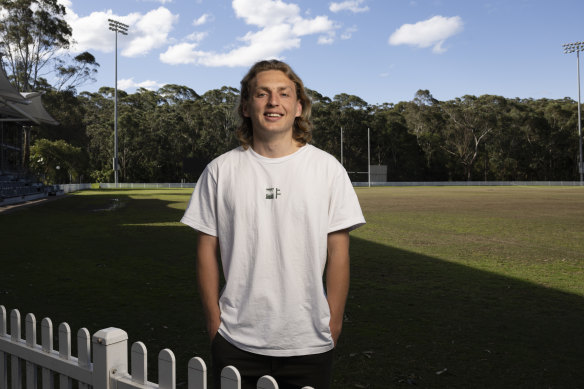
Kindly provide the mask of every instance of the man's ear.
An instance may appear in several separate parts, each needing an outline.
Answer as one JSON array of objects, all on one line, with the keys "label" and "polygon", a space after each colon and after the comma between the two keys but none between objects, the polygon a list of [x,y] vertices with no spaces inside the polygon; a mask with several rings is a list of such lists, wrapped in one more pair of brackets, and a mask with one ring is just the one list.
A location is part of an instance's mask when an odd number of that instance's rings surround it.
[{"label": "man's ear", "polygon": [[302,114],[303,107],[301,102],[299,99],[297,102],[297,108],[295,117],[300,117]]}]

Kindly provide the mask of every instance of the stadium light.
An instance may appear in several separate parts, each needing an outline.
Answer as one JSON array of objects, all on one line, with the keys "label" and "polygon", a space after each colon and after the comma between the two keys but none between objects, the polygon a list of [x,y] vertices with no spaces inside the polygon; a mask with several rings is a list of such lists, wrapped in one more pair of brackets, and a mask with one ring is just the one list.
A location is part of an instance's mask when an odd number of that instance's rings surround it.
[{"label": "stadium light", "polygon": [[117,55],[117,51],[118,32],[126,36],[129,26],[120,22],[108,18],[109,26],[109,30],[114,31],[115,33],[115,85],[114,108],[114,152],[113,165],[115,180],[115,187],[117,188],[119,180],[118,148],[118,129],[117,131],[118,123],[117,96]]},{"label": "stadium light", "polygon": [[582,144],[581,114],[580,89],[580,69],[579,52],[584,50],[584,42],[576,42],[574,43],[563,44],[564,52],[566,54],[576,52],[577,56],[577,72],[578,94],[578,128],[579,150],[579,158],[578,165],[580,177],[581,186],[584,181],[584,166]]}]

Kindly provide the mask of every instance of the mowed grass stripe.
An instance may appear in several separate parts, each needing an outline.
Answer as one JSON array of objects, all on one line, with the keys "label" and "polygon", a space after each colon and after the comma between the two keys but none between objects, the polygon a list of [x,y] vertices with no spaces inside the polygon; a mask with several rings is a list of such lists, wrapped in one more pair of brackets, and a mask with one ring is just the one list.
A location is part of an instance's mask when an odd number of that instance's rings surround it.
[{"label": "mowed grass stripe", "polygon": [[522,279],[584,295],[584,187],[485,187],[399,187],[357,189],[368,223],[363,229],[353,232],[355,236],[390,246]]}]

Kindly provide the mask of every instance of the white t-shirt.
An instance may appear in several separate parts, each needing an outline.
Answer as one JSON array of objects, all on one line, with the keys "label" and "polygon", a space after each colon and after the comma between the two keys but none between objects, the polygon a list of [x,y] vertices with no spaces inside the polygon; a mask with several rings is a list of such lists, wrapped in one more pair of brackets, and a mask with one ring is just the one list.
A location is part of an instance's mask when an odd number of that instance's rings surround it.
[{"label": "white t-shirt", "polygon": [[365,223],[356,194],[345,170],[333,156],[311,145],[305,145],[291,155],[280,158],[266,158],[249,149],[240,147],[224,154],[212,161],[201,175],[181,222],[201,232],[218,237],[222,264],[226,284],[220,295],[221,324],[218,332],[237,348],[258,354],[274,356],[290,356],[322,353],[334,348],[329,326],[330,314],[322,279],[327,257],[327,235],[334,231],[357,228]]}]

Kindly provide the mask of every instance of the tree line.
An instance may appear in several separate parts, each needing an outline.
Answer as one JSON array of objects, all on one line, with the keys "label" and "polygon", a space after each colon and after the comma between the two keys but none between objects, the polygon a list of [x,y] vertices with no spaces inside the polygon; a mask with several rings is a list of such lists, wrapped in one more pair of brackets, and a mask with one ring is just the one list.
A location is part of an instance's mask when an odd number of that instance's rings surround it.
[{"label": "tree line", "polygon": [[[388,165],[387,181],[438,181],[577,180],[578,143],[577,124],[577,103],[570,99],[510,99],[494,95],[466,96],[446,101],[436,100],[427,89],[418,91],[412,101],[372,105],[354,95],[338,94],[331,99],[313,90],[308,90],[312,100],[313,144],[341,159],[341,128],[343,133],[343,164],[349,172],[367,171],[367,130],[370,130],[371,164]],[[155,91],[142,89],[130,94],[118,90],[118,151],[121,182],[194,182],[208,161],[239,145],[234,135],[239,120],[235,111],[240,97],[237,89],[225,86],[200,95],[187,86],[167,85]],[[59,126],[41,126],[32,136],[36,139],[31,152],[31,166],[46,175],[61,166],[61,180],[109,182],[113,180],[112,164],[114,141],[114,88],[103,87],[94,93],[50,90],[44,96],[43,102],[48,111],[60,122]],[[366,181],[365,177],[352,174],[353,181]],[[62,151],[50,151],[47,142],[55,142],[55,148]],[[63,143],[72,149],[67,152]]]},{"label": "tree line", "polygon": [[[343,164],[349,172],[367,171],[368,152],[367,131],[371,133],[371,164],[387,165],[387,181],[512,180],[578,180],[578,161],[577,103],[570,99],[512,99],[494,95],[466,96],[440,102],[427,90],[419,90],[411,101],[371,105],[355,95],[340,94],[331,98],[309,89],[312,102],[313,144],[341,158],[341,130],[343,139]],[[73,32],[64,18],[67,9],[56,0],[0,0],[0,63],[15,87],[21,91],[44,91],[43,105],[60,124],[56,126],[25,127],[23,163],[45,181],[56,183],[88,181],[113,182],[114,114],[114,88],[102,87],[96,92],[77,93],[77,89],[94,78],[100,66],[89,51],[73,56],[69,52]],[[155,91],[140,88],[134,93],[118,92],[118,155],[121,182],[193,182],[209,160],[238,145],[234,135],[238,120],[235,108],[239,99],[238,89],[226,86],[199,94],[188,86],[166,85]],[[353,181],[366,181],[360,173],[350,173]],[[17,138],[14,134],[3,130],[3,136]]]}]

